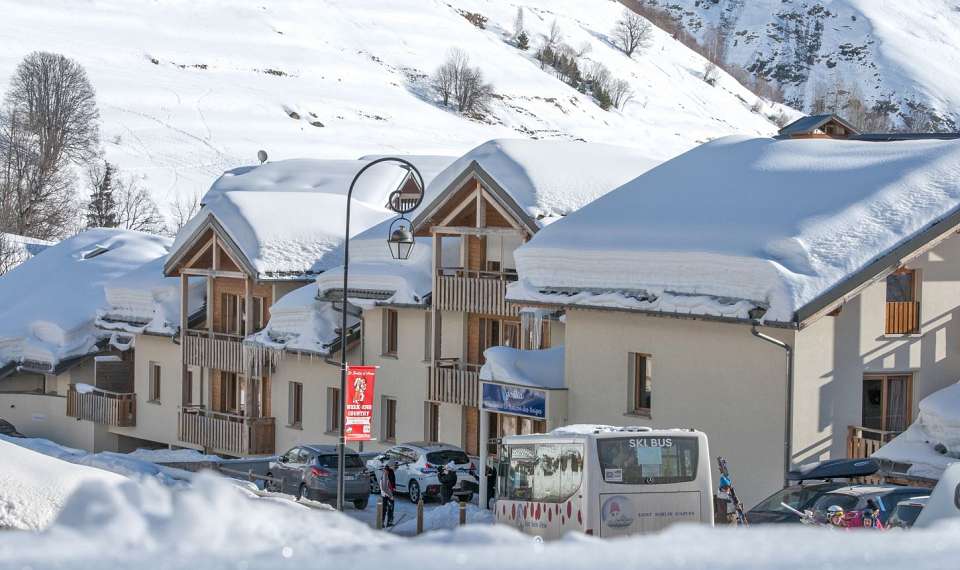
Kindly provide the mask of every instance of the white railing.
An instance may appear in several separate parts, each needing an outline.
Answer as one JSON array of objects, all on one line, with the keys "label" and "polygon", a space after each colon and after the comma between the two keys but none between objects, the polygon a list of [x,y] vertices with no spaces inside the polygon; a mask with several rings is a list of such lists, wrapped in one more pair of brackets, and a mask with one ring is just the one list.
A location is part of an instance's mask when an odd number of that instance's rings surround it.
[{"label": "white railing", "polygon": [[480,365],[468,364],[462,362],[457,359],[443,359],[435,362],[428,372],[428,382],[427,399],[432,401],[450,403],[474,407],[478,406],[479,376]]},{"label": "white railing", "polygon": [[434,301],[438,309],[468,312],[500,316],[518,316],[520,307],[509,303],[505,299],[507,285],[518,277],[515,272],[470,271],[459,268],[444,268],[437,271]]}]

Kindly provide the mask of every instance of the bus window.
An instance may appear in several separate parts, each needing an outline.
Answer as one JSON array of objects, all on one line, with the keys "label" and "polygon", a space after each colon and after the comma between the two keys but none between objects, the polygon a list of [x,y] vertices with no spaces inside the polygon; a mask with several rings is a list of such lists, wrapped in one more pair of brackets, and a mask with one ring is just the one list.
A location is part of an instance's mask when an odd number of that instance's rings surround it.
[{"label": "bus window", "polygon": [[582,468],[583,464],[582,453],[582,446],[578,445],[569,444],[562,446],[562,454],[560,458],[560,502],[565,501],[574,495],[580,487],[582,476]]},{"label": "bus window", "polygon": [[698,443],[696,438],[684,437],[651,437],[638,436],[626,438],[605,438],[597,440],[597,448],[604,481],[608,483],[621,484],[666,484],[688,482],[695,480],[697,472],[698,452]]},{"label": "bus window", "polygon": [[537,444],[536,449],[537,460],[536,464],[533,499],[538,501],[545,502],[559,502],[561,490],[561,472],[559,468],[562,446],[554,444]]},{"label": "bus window", "polygon": [[523,500],[528,501],[533,498],[533,486],[536,463],[535,447],[530,445],[509,446],[509,471],[506,483],[506,498],[513,500]]}]

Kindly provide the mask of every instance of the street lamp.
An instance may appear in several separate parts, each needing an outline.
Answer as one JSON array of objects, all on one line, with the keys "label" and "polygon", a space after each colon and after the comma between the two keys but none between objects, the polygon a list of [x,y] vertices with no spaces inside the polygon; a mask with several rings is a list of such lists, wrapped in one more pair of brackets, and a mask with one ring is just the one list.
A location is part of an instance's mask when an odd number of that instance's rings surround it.
[{"label": "street lamp", "polygon": [[[408,258],[414,243],[411,223],[403,215],[414,211],[422,202],[425,186],[422,175],[412,163],[404,159],[393,157],[384,157],[372,161],[359,170],[352,180],[347,194],[342,295],[342,317],[340,333],[341,368],[339,414],[340,424],[337,469],[337,490],[336,507],[339,512],[343,510],[345,472],[346,394],[347,365],[346,358],[348,327],[347,321],[350,217],[352,195],[357,181],[363,173],[375,165],[387,162],[395,163],[408,172],[397,189],[391,192],[388,201],[388,207],[401,216],[391,224],[388,245],[394,258],[402,260]],[[416,193],[404,192],[411,175],[416,186]]]}]

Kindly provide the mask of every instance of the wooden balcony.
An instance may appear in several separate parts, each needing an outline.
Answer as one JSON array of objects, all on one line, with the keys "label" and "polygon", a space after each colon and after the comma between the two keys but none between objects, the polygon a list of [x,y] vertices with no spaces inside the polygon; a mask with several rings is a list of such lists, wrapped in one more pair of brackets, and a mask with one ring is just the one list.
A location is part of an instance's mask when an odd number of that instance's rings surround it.
[{"label": "wooden balcony", "polygon": [[67,392],[67,404],[66,415],[81,420],[86,420],[109,426],[122,427],[132,427],[136,425],[136,399],[134,393],[122,393],[99,389],[83,393],[77,391],[74,385],[70,385]]},{"label": "wooden balcony", "polygon": [[905,301],[901,302],[886,302],[885,334],[907,334],[919,332],[919,303],[915,301]]},{"label": "wooden balcony", "polygon": [[879,430],[857,426],[848,426],[847,449],[847,457],[853,459],[868,458],[876,451],[885,444],[901,433],[901,432]]},{"label": "wooden balcony", "polygon": [[245,374],[243,358],[242,336],[222,333],[211,333],[207,331],[186,330],[184,358],[186,364],[241,374]]},{"label": "wooden balcony", "polygon": [[240,457],[255,455],[270,455],[275,453],[275,419],[271,417],[251,418],[233,414],[214,412],[194,407],[185,407],[179,412],[178,425],[178,440],[202,447],[204,451]]},{"label": "wooden balcony", "polygon": [[428,378],[427,399],[432,401],[450,403],[474,407],[478,406],[479,378],[479,365],[468,364],[460,362],[459,359],[443,359],[435,362],[428,372]]},{"label": "wooden balcony", "polygon": [[470,271],[459,268],[444,268],[438,270],[434,291],[434,302],[439,310],[461,311],[488,315],[516,317],[519,313],[519,306],[508,304],[505,298],[507,284],[517,279],[516,272],[502,272]]}]

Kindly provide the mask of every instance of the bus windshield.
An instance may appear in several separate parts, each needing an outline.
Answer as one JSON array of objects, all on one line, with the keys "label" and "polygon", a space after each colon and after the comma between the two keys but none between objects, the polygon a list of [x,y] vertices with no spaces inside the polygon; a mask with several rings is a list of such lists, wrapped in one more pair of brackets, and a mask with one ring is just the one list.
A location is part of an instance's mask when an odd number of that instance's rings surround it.
[{"label": "bus windshield", "polygon": [[597,440],[597,447],[603,478],[606,483],[623,484],[667,484],[689,482],[696,479],[699,453],[698,439],[689,437],[636,436],[621,438],[603,438]]},{"label": "bus windshield", "polygon": [[537,443],[505,446],[503,452],[503,461],[501,469],[501,497],[512,500],[545,502],[550,503],[563,502],[575,494],[581,485],[583,466],[583,446],[579,444],[565,444]]}]

